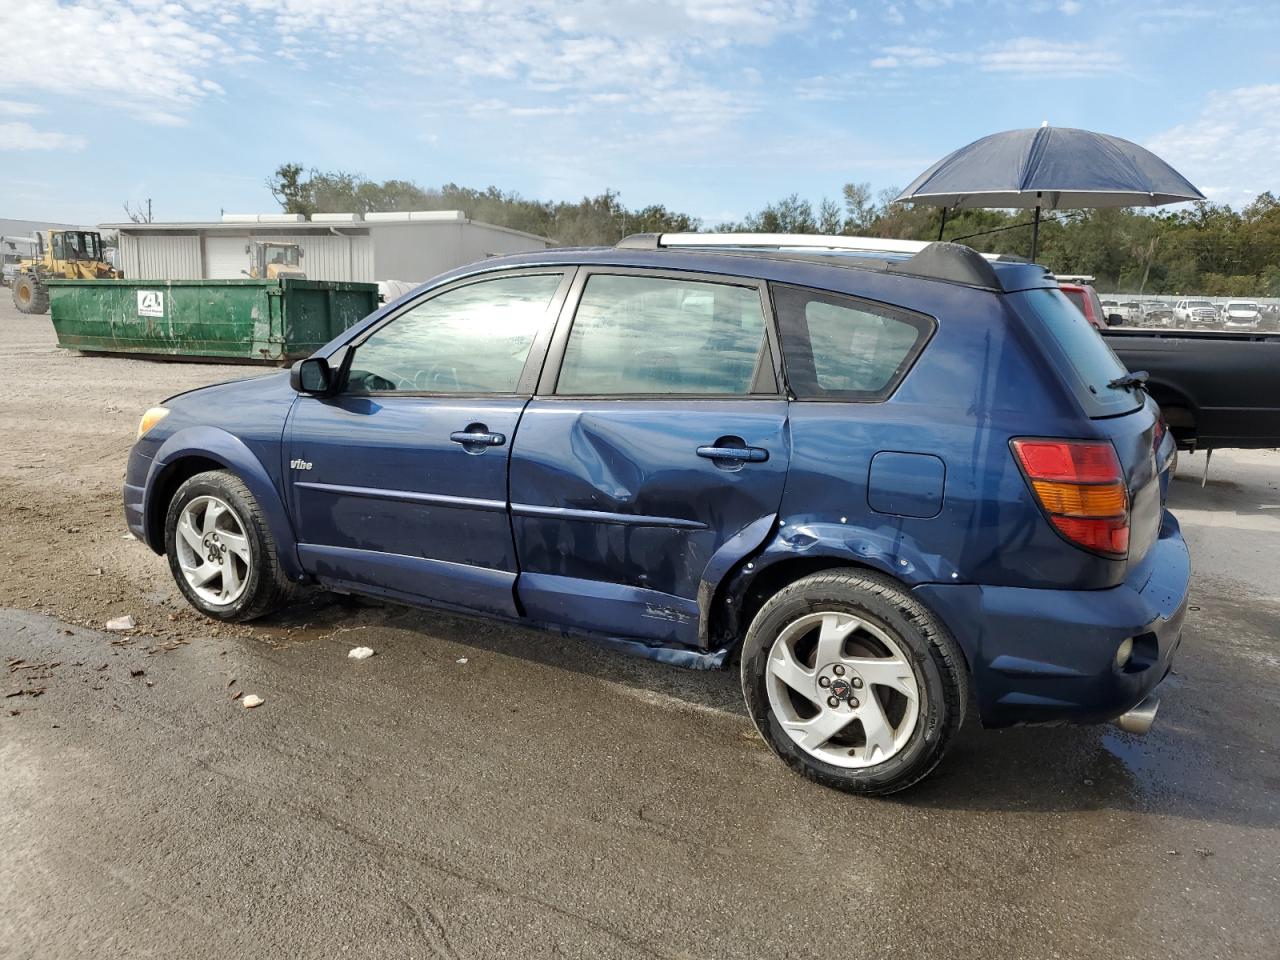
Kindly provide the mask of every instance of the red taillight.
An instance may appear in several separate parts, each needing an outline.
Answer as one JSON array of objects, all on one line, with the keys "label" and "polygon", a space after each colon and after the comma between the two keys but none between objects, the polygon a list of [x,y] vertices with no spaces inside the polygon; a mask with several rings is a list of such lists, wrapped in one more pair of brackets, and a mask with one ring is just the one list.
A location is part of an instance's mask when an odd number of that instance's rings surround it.
[{"label": "red taillight", "polygon": [[1018,439],[1011,442],[1012,449],[1037,500],[1058,532],[1071,542],[1095,552],[1117,558],[1127,556],[1129,535],[1129,503],[1121,466],[1111,443],[1083,441],[1039,439]]},{"label": "red taillight", "polygon": [[1158,459],[1158,453],[1167,430],[1167,427],[1162,414],[1158,414],[1154,427],[1153,434],[1153,449],[1156,453]]}]

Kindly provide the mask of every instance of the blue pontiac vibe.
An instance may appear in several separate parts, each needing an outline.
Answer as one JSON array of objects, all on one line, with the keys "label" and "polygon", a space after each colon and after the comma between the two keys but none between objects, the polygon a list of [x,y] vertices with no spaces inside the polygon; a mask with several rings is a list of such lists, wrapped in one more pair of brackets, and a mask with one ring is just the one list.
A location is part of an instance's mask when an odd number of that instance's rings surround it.
[{"label": "blue pontiac vibe", "polygon": [[614,248],[551,250],[483,261],[437,278],[373,314],[286,373],[192,390],[146,412],[129,459],[123,501],[130,530],[169,562],[177,585],[195,608],[217,620],[249,620],[277,609],[306,584],[567,631],[686,667],[737,666],[750,718],[773,751],[794,770],[825,785],[865,794],[908,788],[935,768],[969,708],[986,724],[1114,721],[1139,734],[1150,726],[1185,616],[1190,570],[1185,542],[1165,503],[1174,444],[1154,403],[1041,266],[980,255],[964,246],[818,237],[693,234],[631,236]]}]

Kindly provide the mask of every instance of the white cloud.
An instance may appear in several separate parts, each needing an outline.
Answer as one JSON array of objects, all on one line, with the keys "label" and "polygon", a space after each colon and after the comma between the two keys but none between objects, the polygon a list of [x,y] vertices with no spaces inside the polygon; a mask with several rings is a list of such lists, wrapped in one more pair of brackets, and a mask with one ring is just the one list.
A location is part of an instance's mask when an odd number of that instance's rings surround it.
[{"label": "white cloud", "polygon": [[930,48],[911,46],[891,46],[883,49],[882,56],[871,60],[870,67],[878,69],[888,69],[904,67],[925,68],[940,66],[950,61],[957,61],[964,59],[959,55],[949,54]]},{"label": "white cloud", "polygon": [[160,4],[146,0],[73,0],[65,5],[52,0],[8,0],[0,5],[0,38],[28,37],[30,24],[39,24],[39,36],[24,43],[6,42],[4,72],[0,76],[0,88],[25,92],[36,91],[75,100],[120,106],[142,115],[158,110],[174,117],[207,94],[199,77],[219,55],[231,52],[225,40],[198,25],[202,0],[190,0],[190,9],[175,3]]},{"label": "white cloud", "polygon": [[884,19],[889,23],[896,26],[902,26],[905,22],[905,18],[896,5],[891,4],[885,8],[883,15]]},{"label": "white cloud", "polygon": [[1061,41],[1028,37],[1020,37],[980,53],[977,59],[981,69],[988,72],[1046,75],[1063,77],[1084,76],[1118,72],[1124,67],[1124,60],[1118,53],[1098,43]]},{"label": "white cloud", "polygon": [[[378,57],[381,76],[394,67],[446,80],[455,87],[498,80],[520,85],[512,94],[567,92],[578,97],[600,91],[697,89],[711,82],[718,57],[726,50],[772,42],[782,33],[803,30],[813,21],[817,0],[466,0],[171,0],[0,0],[0,36],[20,36],[24,24],[40,23],[40,42],[8,47],[0,90],[24,90],[79,102],[86,99],[125,110],[149,122],[170,125],[183,122],[208,97],[224,95],[221,71],[260,59],[259,38],[293,69],[321,71],[323,62],[352,53]],[[533,115],[565,107],[532,102],[515,105]]]},{"label": "white cloud", "polygon": [[15,116],[31,116],[40,114],[44,112],[43,108],[35,104],[23,102],[4,100],[0,100],[0,115]]},{"label": "white cloud", "polygon": [[1065,0],[1058,7],[1060,12],[1067,16],[1073,16],[1081,11],[1083,5],[1075,0]]},{"label": "white cloud", "polygon": [[86,144],[83,137],[59,132],[38,130],[26,122],[17,121],[0,123],[0,152],[9,151],[38,150],[66,150],[77,151],[83,149]]},{"label": "white cloud", "polygon": [[1145,145],[1171,164],[1211,199],[1239,206],[1249,202],[1263,189],[1275,190],[1280,181],[1280,84],[1267,84],[1214,92],[1207,97],[1198,115],[1149,139]]}]

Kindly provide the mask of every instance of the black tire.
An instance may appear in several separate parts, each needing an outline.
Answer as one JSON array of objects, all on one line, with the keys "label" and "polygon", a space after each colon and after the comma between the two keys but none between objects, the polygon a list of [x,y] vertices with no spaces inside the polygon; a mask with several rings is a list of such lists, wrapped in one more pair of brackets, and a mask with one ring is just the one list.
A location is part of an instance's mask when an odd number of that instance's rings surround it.
[{"label": "black tire", "polygon": [[[249,489],[238,477],[228,471],[209,471],[192,476],[178,488],[170,502],[165,518],[165,549],[173,577],[186,599],[200,612],[213,619],[231,622],[249,621],[263,616],[285,605],[291,597],[293,587],[280,566],[276,545],[266,519]],[[246,535],[250,558],[242,592],[231,603],[215,604],[200,596],[188,582],[182,571],[176,542],[178,522],[184,508],[193,500],[203,496],[216,497],[230,507]]]},{"label": "black tire", "polygon": [[15,278],[12,291],[12,296],[15,307],[22,313],[31,314],[43,314],[47,312],[49,307],[48,291],[46,287],[31,275],[23,275]]},{"label": "black tire", "polygon": [[[937,765],[962,723],[968,698],[968,667],[960,649],[943,624],[892,578],[872,571],[847,569],[806,576],[782,589],[766,602],[751,623],[741,653],[741,683],[748,711],[756,727],[775,754],[797,773],[825,786],[852,793],[882,795],[904,790],[921,780]],[[823,612],[849,613],[875,625],[897,643],[911,661],[917,689],[922,691],[915,728],[897,751],[881,763],[859,768],[842,767],[812,755],[793,740],[781,725],[771,706],[767,688],[767,663],[775,640],[788,625],[805,615]]]}]

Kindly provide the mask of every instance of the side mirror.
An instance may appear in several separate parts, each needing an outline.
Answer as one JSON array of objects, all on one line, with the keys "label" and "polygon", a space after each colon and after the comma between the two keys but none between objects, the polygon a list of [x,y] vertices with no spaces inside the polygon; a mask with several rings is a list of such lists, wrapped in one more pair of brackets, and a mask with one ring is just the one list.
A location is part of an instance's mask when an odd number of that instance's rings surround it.
[{"label": "side mirror", "polygon": [[329,393],[332,387],[333,373],[327,361],[323,358],[312,357],[297,361],[291,368],[290,377],[291,387],[298,393],[321,395]]},{"label": "side mirror", "polygon": [[252,252],[252,248],[251,244],[246,244],[244,250],[245,254],[249,254]]},{"label": "side mirror", "polygon": [[1124,324],[1124,316],[1118,313],[1111,313],[1106,316],[1106,322],[1108,326],[1118,326]]}]

